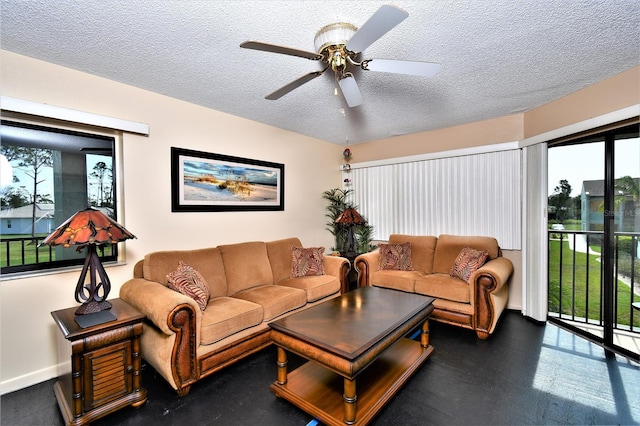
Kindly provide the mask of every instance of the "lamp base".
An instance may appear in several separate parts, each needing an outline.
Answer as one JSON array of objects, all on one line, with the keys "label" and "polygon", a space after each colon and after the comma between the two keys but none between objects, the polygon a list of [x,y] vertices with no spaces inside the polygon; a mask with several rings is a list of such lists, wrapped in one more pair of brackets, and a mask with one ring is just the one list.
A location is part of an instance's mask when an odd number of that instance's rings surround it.
[{"label": "lamp base", "polygon": [[83,329],[106,323],[118,320],[117,317],[110,311],[106,310],[98,312],[84,315],[75,315],[75,322]]},{"label": "lamp base", "polygon": [[82,304],[75,312],[76,315],[81,315],[94,313],[99,312],[105,310],[111,309],[112,306],[110,302],[106,301],[96,302],[98,301],[92,301]]}]

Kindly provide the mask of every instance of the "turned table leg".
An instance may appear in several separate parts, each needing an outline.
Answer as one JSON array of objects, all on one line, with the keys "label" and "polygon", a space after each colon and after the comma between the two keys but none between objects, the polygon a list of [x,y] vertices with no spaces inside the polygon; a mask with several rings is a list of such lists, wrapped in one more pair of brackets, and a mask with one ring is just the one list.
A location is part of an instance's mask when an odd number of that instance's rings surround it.
[{"label": "turned table leg", "polygon": [[421,346],[426,349],[429,345],[429,325],[428,321],[429,320],[425,321],[422,327],[421,340]]},{"label": "turned table leg", "polygon": [[344,380],[344,391],[343,395],[344,403],[344,422],[347,424],[354,424],[356,421],[357,401],[356,388],[356,383],[355,379],[351,380],[346,378]]},{"label": "turned table leg", "polygon": [[283,385],[287,383],[287,355],[285,350],[281,347],[277,347],[277,384]]}]

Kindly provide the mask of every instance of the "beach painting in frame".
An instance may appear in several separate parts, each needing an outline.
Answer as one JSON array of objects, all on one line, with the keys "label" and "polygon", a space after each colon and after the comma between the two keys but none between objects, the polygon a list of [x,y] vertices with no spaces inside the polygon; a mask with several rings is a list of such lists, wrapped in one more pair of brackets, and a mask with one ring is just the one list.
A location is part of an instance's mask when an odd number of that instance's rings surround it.
[{"label": "beach painting in frame", "polygon": [[284,210],[284,164],[275,163],[172,147],[171,152],[172,212],[191,211],[269,211]]}]

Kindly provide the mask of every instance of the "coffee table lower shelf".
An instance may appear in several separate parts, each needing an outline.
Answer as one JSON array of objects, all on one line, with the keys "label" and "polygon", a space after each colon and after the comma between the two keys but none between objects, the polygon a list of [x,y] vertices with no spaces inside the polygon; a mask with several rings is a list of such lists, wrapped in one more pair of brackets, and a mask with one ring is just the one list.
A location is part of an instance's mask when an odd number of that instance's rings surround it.
[{"label": "coffee table lower shelf", "polygon": [[[357,404],[355,425],[363,425],[369,423],[373,418],[413,374],[431,355],[434,349],[431,345],[425,348],[418,342],[404,337],[382,353],[381,356],[356,377],[356,386]],[[345,425],[343,391],[344,378],[314,362],[310,361],[288,373],[286,384],[273,383],[270,388],[275,395],[287,400],[327,425]]]}]

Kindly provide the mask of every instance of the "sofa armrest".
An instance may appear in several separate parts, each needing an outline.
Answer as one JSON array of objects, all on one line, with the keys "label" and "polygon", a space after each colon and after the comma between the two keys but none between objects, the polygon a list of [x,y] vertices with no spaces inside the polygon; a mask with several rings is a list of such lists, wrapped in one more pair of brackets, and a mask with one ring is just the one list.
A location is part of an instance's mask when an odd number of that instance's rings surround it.
[{"label": "sofa armrest", "polygon": [[485,275],[490,277],[495,282],[493,287],[486,289],[492,293],[498,292],[507,282],[513,272],[513,265],[510,260],[503,257],[498,257],[487,262],[482,267],[475,271],[471,278],[471,282],[476,282],[479,277]]},{"label": "sofa armrest", "polygon": [[[197,379],[197,356],[196,351],[199,340],[199,324],[201,324],[202,313],[199,307],[193,299],[178,292],[172,290],[159,283],[141,278],[133,278],[124,283],[120,290],[120,297],[143,313],[161,332],[170,336],[174,336],[170,359],[160,357],[155,359],[171,373],[175,387],[180,396],[186,396],[191,386]],[[154,350],[153,342],[148,350]],[[164,377],[170,382],[169,377]]]},{"label": "sofa armrest", "polygon": [[488,262],[476,271],[475,271],[470,280],[473,285],[471,290],[474,307],[474,328],[479,338],[486,339],[493,331],[502,312],[506,306],[508,295],[508,288],[507,283],[513,271],[513,266],[510,260],[503,257],[498,257]]},{"label": "sofa armrest", "polygon": [[329,275],[338,277],[340,282],[341,292],[343,295],[348,289],[348,277],[351,266],[347,258],[336,256],[328,255],[324,255],[324,269],[325,275]]},{"label": "sofa armrest", "polygon": [[201,316],[201,310],[195,301],[191,298],[156,282],[140,278],[135,278],[129,280],[123,284],[120,290],[120,298],[140,311],[150,321],[165,334],[170,335],[175,334],[175,320],[173,318],[180,309],[190,307],[195,313],[195,323],[198,324]]},{"label": "sofa armrest", "polygon": [[356,257],[354,264],[358,274],[357,283],[358,288],[371,285],[370,278],[372,273],[379,270],[380,260],[380,253],[378,248],[377,250],[362,254]]}]

